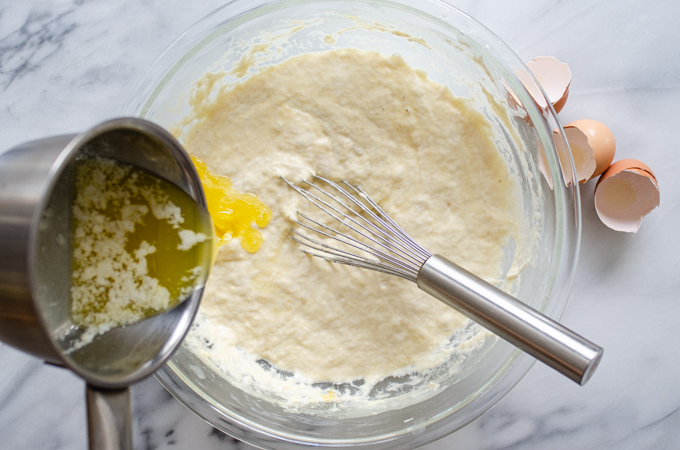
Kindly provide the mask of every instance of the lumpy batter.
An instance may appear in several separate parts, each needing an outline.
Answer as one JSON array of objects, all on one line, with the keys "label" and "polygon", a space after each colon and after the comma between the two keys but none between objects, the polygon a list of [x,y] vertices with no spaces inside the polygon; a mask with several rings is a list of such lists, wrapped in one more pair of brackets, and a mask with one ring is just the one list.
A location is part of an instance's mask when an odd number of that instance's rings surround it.
[{"label": "lumpy batter", "polygon": [[[307,211],[314,207],[285,185],[280,176],[298,182],[315,174],[360,185],[396,222],[427,249],[443,255],[491,282],[503,279],[503,249],[517,225],[518,208],[515,183],[494,144],[489,122],[468,100],[455,97],[448,88],[428,80],[426,74],[407,65],[400,57],[357,50],[335,50],[293,57],[267,69],[209,100],[197,95],[180,137],[190,154],[205,162],[210,171],[229,177],[237,190],[254,193],[272,210],[272,221],[262,230],[263,244],[255,254],[248,253],[235,241],[221,248],[203,297],[198,326],[192,333],[211,344],[199,351],[209,358],[221,348],[236,348],[281,370],[298,374],[310,382],[349,382],[360,379],[374,382],[392,374],[428,368],[447,358],[441,350],[454,333],[468,322],[466,318],[420,291],[412,283],[387,275],[331,263],[304,255],[289,236],[297,210]],[[207,73],[206,86],[215,76]]]}]

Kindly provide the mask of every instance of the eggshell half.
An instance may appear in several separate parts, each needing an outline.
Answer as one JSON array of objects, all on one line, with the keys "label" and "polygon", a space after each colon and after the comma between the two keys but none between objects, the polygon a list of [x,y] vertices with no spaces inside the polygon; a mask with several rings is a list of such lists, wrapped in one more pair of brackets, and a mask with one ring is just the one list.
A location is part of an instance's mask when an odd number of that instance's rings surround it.
[{"label": "eggshell half", "polygon": [[565,132],[567,135],[567,139],[571,141],[569,137],[570,129],[576,128],[587,136],[588,144],[592,150],[596,164],[595,169],[589,179],[591,179],[603,173],[610,165],[614,159],[616,148],[616,143],[613,134],[609,128],[601,122],[590,119],[582,119],[571,122],[564,126]]},{"label": "eggshell half", "polygon": [[[577,182],[575,174],[571,162],[572,156],[569,148],[562,134],[555,130],[552,134],[554,144],[559,161],[558,165],[562,173],[565,186],[571,186]],[[552,174],[548,164],[546,154],[542,143],[538,140],[538,169],[544,176],[551,190],[555,182],[558,182],[557,174]]]},{"label": "eggshell half", "polygon": [[550,189],[553,190],[553,180],[551,172],[547,161],[547,157],[543,146],[540,140],[537,143],[538,153],[537,168],[543,175]]},{"label": "eggshell half", "polygon": [[[590,179],[596,168],[596,162],[593,150],[589,144],[588,137],[578,128],[573,127],[569,128],[564,128],[564,133],[569,144],[569,149],[574,162],[574,168],[576,172],[576,179],[579,183],[583,183]],[[559,134],[556,129],[552,135]]]},{"label": "eggshell half", "polygon": [[[568,65],[552,57],[541,56],[533,59],[526,64],[545,92],[550,102],[553,106],[556,112],[559,113],[566,103],[572,76]],[[539,101],[527,85],[527,88],[537,102]],[[539,95],[540,99],[544,96]]]},{"label": "eggshell half", "polygon": [[660,194],[657,179],[649,167],[639,161],[631,159],[625,159],[612,164],[599,179],[595,189],[595,207],[598,215],[604,224],[617,231],[636,233],[639,229],[643,217],[648,214],[660,204]]},{"label": "eggshell half", "polygon": [[516,94],[506,81],[505,79],[502,79],[501,82],[506,91],[506,95],[508,103],[513,109],[517,109],[519,107],[524,107]]},{"label": "eggshell half", "polygon": [[598,179],[598,184],[608,177],[614,175],[614,174],[626,169],[632,169],[644,171],[651,175],[656,183],[656,176],[653,172],[650,167],[638,160],[632,159],[624,159],[614,163],[607,169],[607,173],[599,180]]},{"label": "eggshell half", "polygon": [[[538,85],[534,80],[529,73],[524,70],[519,70],[515,69],[514,71],[521,82],[527,90],[536,104],[542,111],[547,109],[547,102],[540,89]],[[516,99],[516,94],[512,93]]]}]

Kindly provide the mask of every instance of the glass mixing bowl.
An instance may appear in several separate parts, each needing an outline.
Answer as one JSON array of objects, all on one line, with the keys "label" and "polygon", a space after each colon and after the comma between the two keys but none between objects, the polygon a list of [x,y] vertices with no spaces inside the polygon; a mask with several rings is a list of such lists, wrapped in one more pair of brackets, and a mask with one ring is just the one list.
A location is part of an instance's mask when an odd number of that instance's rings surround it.
[{"label": "glass mixing bowl", "polygon": [[[224,6],[197,23],[168,48],[150,68],[131,95],[122,114],[143,117],[170,128],[189,112],[188,100],[192,84],[207,71],[230,69],[257,43],[273,43],[262,47],[261,67],[298,54],[346,47],[375,50],[388,55],[398,52],[409,65],[426,71],[430,79],[448,86],[456,95],[471,98],[493,126],[497,147],[519,183],[525,219],[530,226],[526,242],[516,244],[533,246],[534,262],[523,269],[512,294],[554,319],[559,319],[567,301],[577,257],[580,235],[580,203],[570,155],[565,152],[561,133],[553,140],[552,129],[562,130],[553,108],[539,109],[518,79],[518,71],[528,72],[521,60],[494,34],[465,14],[437,0],[356,1],[288,0],[236,0]],[[292,411],[235,387],[183,345],[168,364],[157,373],[158,379],[177,399],[214,426],[236,438],[259,447],[282,449],[325,446],[336,448],[415,448],[443,437],[475,419],[501,399],[527,372],[535,360],[500,339],[467,360],[464,375],[445,380],[433,394],[395,409],[335,416]]]}]

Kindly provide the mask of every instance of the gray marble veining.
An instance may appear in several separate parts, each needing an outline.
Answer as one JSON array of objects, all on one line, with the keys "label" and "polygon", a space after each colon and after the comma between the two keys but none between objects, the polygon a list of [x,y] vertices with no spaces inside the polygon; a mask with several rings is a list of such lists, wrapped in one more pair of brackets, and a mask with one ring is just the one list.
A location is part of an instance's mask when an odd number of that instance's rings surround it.
[{"label": "gray marble veining", "polygon": [[[592,182],[581,187],[584,226],[579,266],[563,323],[606,348],[601,367],[587,386],[579,388],[539,364],[491,411],[458,432],[425,447],[429,450],[462,449],[672,449],[680,447],[680,354],[677,347],[680,337],[680,266],[678,234],[680,219],[680,161],[676,134],[680,93],[680,4],[672,0],[648,2],[525,0],[519,2],[450,0],[491,29],[525,60],[541,55],[553,55],[570,64],[573,75],[569,101],[560,116],[563,122],[592,117],[608,124],[618,140],[617,158],[640,158],[654,169],[661,187],[661,207],[644,220],[640,232],[635,237],[614,232],[601,225],[593,207]],[[77,131],[118,115],[135,84],[157,56],[185,29],[220,5],[221,1],[185,2],[180,1],[88,0],[43,2],[28,0],[0,3],[0,152],[24,141],[48,135]],[[0,449],[86,449],[84,384],[72,374],[38,361],[0,343]],[[252,449],[217,431],[174,399],[152,378],[133,386],[135,447],[141,449]]]}]

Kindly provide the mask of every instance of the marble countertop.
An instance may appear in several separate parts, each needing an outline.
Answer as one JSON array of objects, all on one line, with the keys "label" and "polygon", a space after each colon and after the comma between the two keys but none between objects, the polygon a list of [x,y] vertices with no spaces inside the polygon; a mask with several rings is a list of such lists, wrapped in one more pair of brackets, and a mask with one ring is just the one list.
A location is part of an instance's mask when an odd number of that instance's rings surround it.
[{"label": "marble countertop", "polygon": [[[563,123],[582,118],[595,118],[609,125],[618,140],[617,158],[636,157],[653,168],[661,186],[661,206],[645,219],[636,236],[610,231],[597,218],[592,201],[593,182],[580,187],[583,200],[583,232],[580,258],[571,298],[561,322],[606,348],[602,364],[588,385],[580,388],[538,363],[519,384],[488,413],[461,430],[424,448],[429,450],[460,449],[663,449],[678,448],[680,440],[680,259],[679,255],[680,199],[680,150],[677,137],[680,97],[680,4],[673,0],[652,2],[525,0],[520,2],[449,0],[492,30],[524,60],[550,54],[570,64],[573,75],[569,101],[560,116]],[[0,150],[44,136],[84,130],[101,121],[118,116],[131,90],[155,58],[184,30],[224,2],[217,0],[194,2],[175,0],[54,0],[0,1]],[[0,449],[86,449],[84,385],[76,376],[0,344]],[[136,449],[196,448],[205,449],[252,449],[214,429],[171,397],[152,377],[132,387]]]}]

